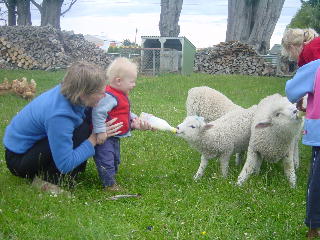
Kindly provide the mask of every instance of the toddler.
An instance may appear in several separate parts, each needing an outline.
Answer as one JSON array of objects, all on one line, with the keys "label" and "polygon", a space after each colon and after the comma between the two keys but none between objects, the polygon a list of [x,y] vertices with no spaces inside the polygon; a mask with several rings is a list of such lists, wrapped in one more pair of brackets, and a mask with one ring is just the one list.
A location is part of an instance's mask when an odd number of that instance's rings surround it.
[{"label": "toddler", "polygon": [[[109,83],[105,89],[105,96],[93,110],[92,113],[93,133],[97,133],[97,145],[95,148],[95,154],[94,158],[99,175],[105,190],[114,191],[118,191],[122,189],[116,184],[115,175],[117,173],[120,162],[120,138],[131,136],[130,130],[135,129],[146,130],[151,128],[147,122],[141,120],[134,114],[130,110],[130,104],[128,96],[129,92],[135,87],[137,75],[137,66],[127,58],[120,57],[115,59],[109,66],[107,70],[107,76]],[[123,126],[119,130],[117,135],[115,136],[108,137],[106,131],[106,121],[109,121],[114,119],[115,123],[122,122]]]}]

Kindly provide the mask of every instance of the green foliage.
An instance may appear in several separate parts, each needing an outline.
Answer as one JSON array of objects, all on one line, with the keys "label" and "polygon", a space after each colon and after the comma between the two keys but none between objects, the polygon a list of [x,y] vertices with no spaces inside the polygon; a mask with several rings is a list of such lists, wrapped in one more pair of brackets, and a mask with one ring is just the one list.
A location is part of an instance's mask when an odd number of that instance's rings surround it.
[{"label": "green foliage", "polygon": [[[6,167],[4,156],[4,148],[0,146],[0,239],[35,239],[39,240],[72,239],[186,239],[253,239],[257,240],[274,239],[286,239],[297,240],[304,239],[306,229],[303,223],[305,211],[305,193],[310,152],[310,148],[301,145],[301,165],[297,172],[297,189],[291,189],[283,173],[283,167],[281,163],[272,164],[262,163],[260,175],[252,176],[242,188],[234,186],[242,167],[235,166],[234,157],[230,162],[230,174],[225,180],[221,175],[219,163],[214,160],[210,161],[204,177],[196,183],[192,178],[200,164],[200,154],[189,147],[185,141],[168,132],[140,131],[132,131],[132,137],[121,140],[121,164],[117,179],[118,183],[127,190],[121,193],[141,193],[141,199],[121,199],[114,202],[106,199],[113,195],[102,191],[93,159],[89,160],[86,171],[80,177],[71,198],[42,193],[32,188],[27,180],[13,176]],[[156,77],[139,76],[137,86],[130,95],[132,111],[139,115],[142,111],[150,113],[165,119],[175,127],[185,118],[185,102],[188,89],[197,86],[208,86],[219,90],[236,103],[244,107],[248,107],[259,102],[262,97],[278,92],[284,95],[284,86],[286,79],[282,78],[227,75],[214,76],[203,74],[194,74],[187,76],[169,74]],[[64,72],[18,71],[8,71],[0,70],[0,80],[7,76],[10,80],[23,76],[35,79],[38,85],[39,93],[58,83],[62,78]],[[2,95],[0,99],[0,136],[2,140],[5,128],[11,118],[28,102],[14,95]]]},{"label": "green foliage", "polygon": [[302,0],[300,1],[304,4],[307,4],[313,7],[315,7],[320,4],[320,1],[318,0],[308,0],[304,1]]},{"label": "green foliage", "polygon": [[320,32],[320,2],[317,0],[313,0],[315,1],[302,1],[302,5],[301,8],[294,17],[291,21],[288,27],[293,28],[311,28],[315,29],[319,34]]},{"label": "green foliage", "polygon": [[109,46],[108,51],[106,52],[111,53],[119,53],[120,48],[118,47]]},{"label": "green foliage", "polygon": [[[110,53],[118,53],[119,55],[123,55],[128,56],[130,54],[140,54],[140,49],[137,48],[139,47],[130,46],[132,47],[119,46],[121,47],[113,47],[111,46],[109,47],[107,52]],[[138,49],[135,49],[136,48]]]},{"label": "green foliage", "polygon": [[123,46],[130,47],[138,46],[136,43],[132,42],[128,39],[124,39],[122,43]]}]

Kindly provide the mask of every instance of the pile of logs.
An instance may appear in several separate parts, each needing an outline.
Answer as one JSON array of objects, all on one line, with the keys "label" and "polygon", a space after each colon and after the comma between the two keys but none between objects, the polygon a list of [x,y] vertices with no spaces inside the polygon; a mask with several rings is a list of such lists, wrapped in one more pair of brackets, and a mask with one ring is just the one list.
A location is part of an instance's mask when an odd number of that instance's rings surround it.
[{"label": "pile of logs", "polygon": [[8,42],[4,37],[0,37],[0,52],[1,56],[5,61],[10,62],[17,65],[18,67],[26,69],[32,68],[38,64],[33,58],[25,54],[23,49],[18,47],[13,46],[12,43]]},{"label": "pile of logs", "polygon": [[4,93],[11,92],[16,94],[26,99],[30,99],[34,97],[36,92],[36,83],[32,78],[29,83],[27,79],[28,78],[23,77],[22,78],[13,80],[12,82],[9,82],[7,78],[5,78],[3,82],[0,85],[0,93]]},{"label": "pile of logs", "polygon": [[0,67],[3,68],[13,69],[17,68],[50,70],[53,69],[64,69],[73,62],[80,60],[86,60],[97,64],[104,68],[108,66],[111,60],[110,59],[105,51],[97,47],[92,43],[84,39],[83,35],[79,34],[74,34],[71,32],[61,31],[49,26],[44,27],[34,26],[0,26]]},{"label": "pile of logs", "polygon": [[223,42],[210,48],[203,49],[196,52],[194,71],[203,73],[216,74],[232,74],[251,75],[268,76],[272,76],[276,75],[276,67],[267,62],[261,57],[260,57],[252,47],[246,44],[236,41],[232,41],[228,42]]}]

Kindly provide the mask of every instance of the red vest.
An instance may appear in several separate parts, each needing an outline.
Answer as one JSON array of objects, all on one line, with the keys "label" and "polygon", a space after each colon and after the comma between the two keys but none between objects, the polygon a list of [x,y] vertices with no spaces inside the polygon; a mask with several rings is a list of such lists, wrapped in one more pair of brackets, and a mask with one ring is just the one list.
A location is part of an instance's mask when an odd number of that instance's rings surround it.
[{"label": "red vest", "polygon": [[127,95],[120,91],[111,87],[111,86],[107,85],[105,89],[105,92],[111,95],[116,98],[117,102],[117,106],[112,109],[112,110],[108,112],[108,117],[107,121],[108,121],[114,118],[118,118],[115,123],[122,122],[123,122],[123,126],[118,130],[122,132],[118,135],[122,135],[125,134],[130,131],[130,103]]}]

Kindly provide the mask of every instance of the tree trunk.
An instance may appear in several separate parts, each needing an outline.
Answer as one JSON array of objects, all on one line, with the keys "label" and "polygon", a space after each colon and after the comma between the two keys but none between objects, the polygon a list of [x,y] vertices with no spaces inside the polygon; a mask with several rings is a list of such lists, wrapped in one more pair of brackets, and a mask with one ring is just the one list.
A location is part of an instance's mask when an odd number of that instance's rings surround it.
[{"label": "tree trunk", "polygon": [[16,24],[16,0],[7,0],[6,3],[6,4],[8,11],[8,26],[15,26]]},{"label": "tree trunk", "polygon": [[160,20],[159,24],[160,36],[169,37],[176,37],[179,35],[180,31],[180,27],[178,24],[180,15],[182,8],[183,0],[161,0],[161,9]]},{"label": "tree trunk", "polygon": [[30,6],[30,0],[21,0],[17,1],[17,11],[18,19],[17,21],[18,25],[32,25],[31,19]]},{"label": "tree trunk", "polygon": [[41,19],[41,26],[51,25],[52,26],[58,29],[60,29],[60,19],[61,9],[63,2],[63,0],[43,0],[42,4]]},{"label": "tree trunk", "polygon": [[252,45],[260,54],[265,54],[270,47],[270,40],[274,30],[276,24],[280,16],[283,5],[285,0],[257,0],[253,1],[247,0],[228,0],[228,21],[226,37],[226,41],[237,40]]}]

